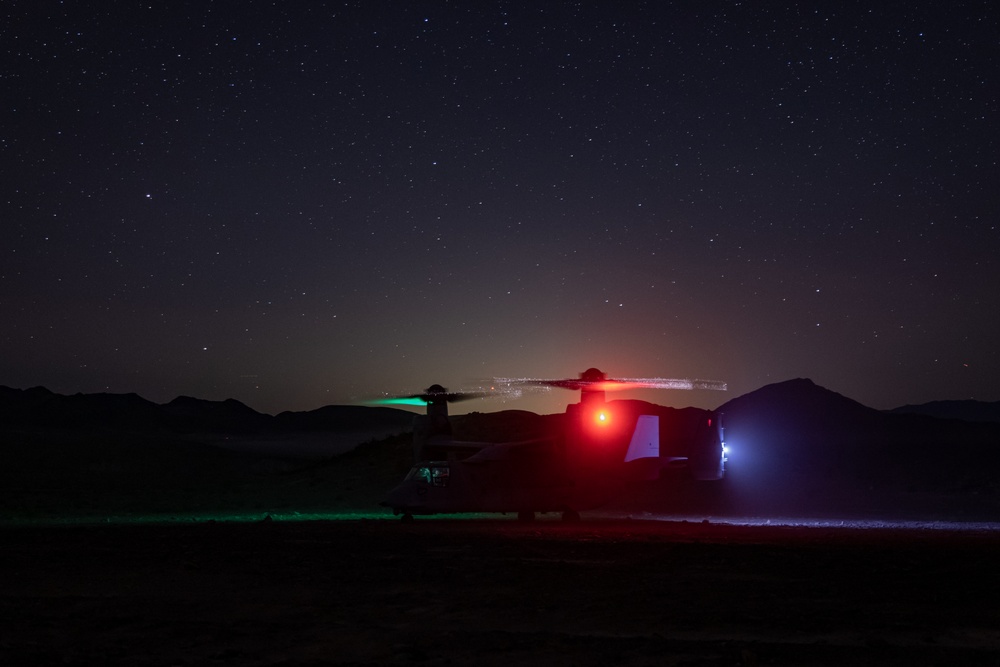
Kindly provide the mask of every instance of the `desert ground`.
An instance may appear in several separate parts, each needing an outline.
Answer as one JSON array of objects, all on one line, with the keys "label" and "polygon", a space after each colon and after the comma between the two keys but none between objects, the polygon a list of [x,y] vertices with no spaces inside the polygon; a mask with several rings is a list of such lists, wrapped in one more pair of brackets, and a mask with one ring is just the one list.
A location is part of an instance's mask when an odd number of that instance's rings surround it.
[{"label": "desert ground", "polygon": [[1000,659],[1000,579],[995,574],[1000,534],[987,530],[748,526],[693,521],[616,519],[587,515],[578,525],[549,520],[420,518],[410,524],[388,518],[339,521],[185,521],[99,525],[8,525],[0,528],[0,665],[120,665],[512,665],[997,665]]},{"label": "desert ground", "polygon": [[[679,473],[634,488],[570,525],[548,515],[528,524],[503,515],[420,517],[406,524],[379,504],[412,466],[411,416],[333,408],[269,418],[235,402],[178,400],[159,407],[134,396],[59,396],[43,390],[0,392],[0,518],[0,665],[758,665],[1000,665],[1000,532],[999,425],[876,412],[804,380],[770,386],[725,404],[730,469],[722,482],[696,482]],[[523,440],[552,420],[528,412],[476,413],[453,420],[458,439]],[[338,455],[341,439],[375,427],[356,447]]]}]

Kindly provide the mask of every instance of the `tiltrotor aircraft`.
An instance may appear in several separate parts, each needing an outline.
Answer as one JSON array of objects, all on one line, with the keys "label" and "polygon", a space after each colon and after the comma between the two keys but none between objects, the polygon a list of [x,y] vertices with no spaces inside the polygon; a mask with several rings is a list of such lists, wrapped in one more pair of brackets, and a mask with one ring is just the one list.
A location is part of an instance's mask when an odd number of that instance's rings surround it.
[{"label": "tiltrotor aircraft", "polygon": [[426,404],[426,415],[417,415],[414,424],[414,465],[401,483],[390,491],[384,504],[406,520],[423,514],[482,512],[516,513],[520,520],[532,520],[536,513],[561,513],[564,521],[578,520],[580,511],[598,508],[636,481],[657,479],[667,469],[685,467],[697,480],[720,480],[725,474],[726,453],[720,414],[696,408],[673,410],[638,401],[606,401],[606,391],[647,388],[726,390],[722,382],[652,378],[608,378],[604,372],[592,367],[577,378],[560,380],[494,378],[494,385],[509,389],[555,387],[581,391],[579,403],[569,404],[562,418],[561,432],[537,439],[498,443],[461,441],[453,438],[448,412],[449,402],[491,395],[487,392],[450,392],[438,384],[427,388],[423,393],[399,398],[408,403]]}]

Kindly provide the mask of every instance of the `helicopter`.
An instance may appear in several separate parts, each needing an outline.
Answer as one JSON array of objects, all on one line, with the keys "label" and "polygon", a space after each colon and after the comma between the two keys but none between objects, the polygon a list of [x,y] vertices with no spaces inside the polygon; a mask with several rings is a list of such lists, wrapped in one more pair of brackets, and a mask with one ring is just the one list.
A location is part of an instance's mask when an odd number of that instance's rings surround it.
[{"label": "helicopter", "polygon": [[[695,480],[720,480],[725,476],[726,451],[720,414],[692,407],[678,410],[638,401],[607,401],[606,392],[630,389],[727,389],[724,382],[654,378],[610,378],[598,368],[590,368],[572,379],[494,378],[492,391],[452,392],[435,383],[420,393],[384,401],[426,406],[426,414],[415,416],[413,437],[414,463],[402,482],[390,491],[382,504],[409,522],[414,516],[442,513],[515,513],[520,521],[532,521],[537,513],[560,513],[564,521],[579,521],[579,512],[601,507],[632,483],[659,479],[668,470],[685,467]],[[494,395],[498,386],[508,394],[519,395],[523,390],[561,388],[580,392],[580,402],[569,404],[556,432],[528,440],[493,443],[455,440],[448,414],[448,403]]]}]

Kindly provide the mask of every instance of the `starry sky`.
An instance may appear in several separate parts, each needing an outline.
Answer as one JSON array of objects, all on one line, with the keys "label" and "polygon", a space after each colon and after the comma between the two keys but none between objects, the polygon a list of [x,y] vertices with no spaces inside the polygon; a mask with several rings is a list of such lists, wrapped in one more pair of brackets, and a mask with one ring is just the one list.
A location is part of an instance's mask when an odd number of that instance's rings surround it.
[{"label": "starry sky", "polygon": [[[615,376],[723,379],[730,390],[629,394],[665,405],[710,407],[773,382],[803,377],[878,409],[942,399],[1000,400],[1000,229],[1000,6],[993,2],[421,2],[372,0],[343,2],[40,2],[6,2],[0,10],[0,384],[20,388],[43,385],[56,392],[134,392],[161,403],[181,394],[216,400],[235,398],[260,411],[305,410],[440,383],[457,390],[494,377],[573,377],[593,365]],[[561,392],[516,401],[461,404],[477,411],[516,408],[555,413],[575,396]]]}]

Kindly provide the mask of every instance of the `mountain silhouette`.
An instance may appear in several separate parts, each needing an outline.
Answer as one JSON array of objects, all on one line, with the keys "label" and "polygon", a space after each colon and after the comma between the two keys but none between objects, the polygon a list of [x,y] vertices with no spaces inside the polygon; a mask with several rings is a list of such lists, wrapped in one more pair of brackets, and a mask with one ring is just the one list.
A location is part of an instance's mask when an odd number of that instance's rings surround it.
[{"label": "mountain silhouette", "polygon": [[896,414],[917,414],[935,417],[942,419],[952,419],[976,422],[1000,422],[1000,401],[994,402],[987,402],[972,400],[948,400],[944,401],[935,401],[922,404],[902,406],[889,411]]},{"label": "mountain silhouette", "polygon": [[90,428],[134,429],[139,430],[160,430],[168,426],[170,419],[159,406],[133,393],[123,394],[104,393],[64,395],[54,393],[40,387],[21,391],[4,387],[0,391],[0,419],[4,424],[12,425],[67,429]]},{"label": "mountain silhouette", "polygon": [[180,396],[159,407],[170,421],[172,427],[179,430],[219,432],[242,432],[267,430],[271,428],[273,420],[270,416],[257,412],[235,399],[229,399],[222,401],[212,401],[184,396]]},{"label": "mountain silhouette", "polygon": [[[235,400],[212,401],[182,396],[160,406],[135,394],[56,394],[40,386],[24,390],[0,387],[0,454],[6,457],[5,505],[29,507],[44,487],[55,503],[70,489],[90,489],[85,500],[96,503],[102,489],[119,488],[123,495],[151,487],[146,477],[154,474],[160,487],[186,489],[185,475],[203,476],[206,489],[222,488],[225,478],[240,488],[255,489],[260,470],[283,474],[298,469],[295,490],[316,489],[309,502],[321,504],[348,496],[332,492],[327,481],[332,474],[340,487],[375,494],[410,465],[411,449],[402,434],[411,430],[414,413],[388,407],[328,406],[310,411],[264,415]],[[1000,423],[942,418],[902,410],[878,411],[808,380],[802,378],[771,384],[719,405],[729,454],[726,478],[719,482],[698,482],[669,473],[658,482],[639,489],[616,507],[643,511],[741,515],[877,516],[1000,519],[1000,488],[994,471],[1000,466]],[[500,442],[559,436],[564,430],[564,414],[539,415],[517,409],[492,413],[471,413],[453,417],[454,433],[459,439]],[[612,401],[617,414],[657,414],[660,418],[662,452],[685,455],[686,429],[706,412],[693,408],[676,409],[634,400]],[[282,477],[281,502],[296,503],[288,490],[291,478]],[[331,457],[359,446],[366,443],[358,456]],[[174,495],[170,502],[200,503],[197,499]],[[322,470],[310,468],[310,461],[328,461]],[[968,415],[977,406],[962,406]],[[32,479],[49,480],[39,487]]]},{"label": "mountain silhouette", "polygon": [[412,413],[394,408],[357,406],[327,406],[307,412],[283,412],[276,416],[260,413],[234,399],[216,401],[180,396],[165,404],[156,404],[133,393],[125,394],[104,393],[64,395],[54,393],[42,387],[20,390],[0,386],[0,426],[23,427],[53,429],[127,430],[143,432],[263,434],[323,431],[356,431],[375,426],[405,430],[409,428],[413,417]]},{"label": "mountain silhouette", "polygon": [[923,414],[908,414],[875,410],[805,379],[796,379],[769,385],[720,405],[730,454],[726,484],[748,508],[812,508],[820,513],[849,505],[870,514],[877,508],[887,513],[906,507],[930,514],[960,505],[962,514],[1000,517],[1000,490],[993,472],[1000,463],[1000,424],[943,420]]}]

